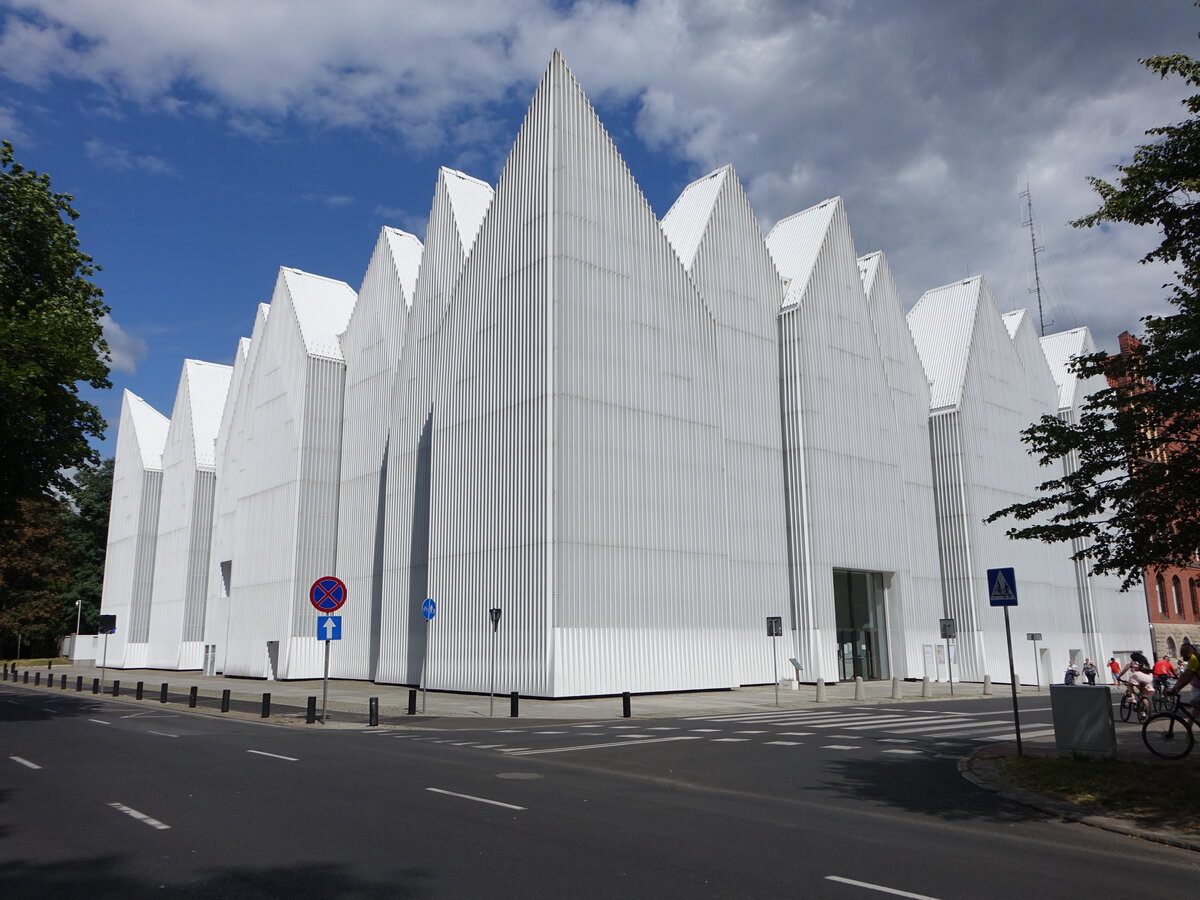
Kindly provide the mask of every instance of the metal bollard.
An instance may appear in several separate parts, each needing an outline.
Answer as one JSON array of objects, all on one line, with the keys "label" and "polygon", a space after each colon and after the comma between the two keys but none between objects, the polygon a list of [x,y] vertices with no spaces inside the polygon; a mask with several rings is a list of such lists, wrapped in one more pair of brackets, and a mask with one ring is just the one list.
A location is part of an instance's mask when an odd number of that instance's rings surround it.
[{"label": "metal bollard", "polygon": [[630,692],[622,692],[622,716],[625,718],[631,718],[631,697]]},{"label": "metal bollard", "polygon": [[166,703],[168,700],[168,683],[162,683],[160,689],[160,703]]},{"label": "metal bollard", "polygon": [[29,671],[24,669],[23,676],[23,683],[28,684],[29,680]]},{"label": "metal bollard", "polygon": [[221,713],[228,713],[230,706],[231,689],[224,689],[222,693],[221,704]]},{"label": "metal bollard", "polygon": [[188,704],[189,708],[195,708],[197,705],[197,700],[198,688],[194,685],[190,687]]},{"label": "metal bollard", "polygon": [[67,677],[66,673],[62,673],[60,677],[60,689],[66,690],[67,686]]},{"label": "metal bollard", "polygon": [[826,685],[823,677],[818,677],[815,686],[815,702],[821,703],[826,701]]},{"label": "metal bollard", "polygon": [[510,717],[518,718],[519,712],[519,695],[517,691],[510,692]]},{"label": "metal bollard", "polygon": [[416,689],[409,689],[408,700],[407,715],[416,715],[417,699],[417,693]]},{"label": "metal bollard", "polygon": [[54,674],[52,673],[47,676],[47,685],[50,689],[54,687]]},{"label": "metal bollard", "polygon": [[120,680],[114,680],[112,690],[112,696],[116,697],[119,696],[120,686]]},{"label": "metal bollard", "polygon": [[897,677],[892,677],[892,684],[891,699],[896,700],[902,699],[902,688],[900,679]]},{"label": "metal bollard", "polygon": [[928,676],[925,676],[922,681],[922,692],[921,696],[924,698],[932,696],[930,680]]},{"label": "metal bollard", "polygon": [[857,701],[865,700],[865,690],[862,676],[855,676],[855,680],[854,699]]},{"label": "metal bollard", "polygon": [[309,725],[315,723],[316,719],[316,704],[317,698],[313,696],[308,697],[306,716],[306,721]]},{"label": "metal bollard", "polygon": [[53,660],[48,658],[47,667],[48,670],[52,669],[53,664]]},{"label": "metal bollard", "polygon": [[144,696],[144,684],[141,680],[136,683],[135,698],[138,700],[142,700]]},{"label": "metal bollard", "polygon": [[41,680],[41,676],[40,671],[34,673],[35,675],[34,682],[35,686],[40,686]]},{"label": "metal bollard", "polygon": [[92,694],[100,694],[100,678],[93,678],[92,685]]},{"label": "metal bollard", "polygon": [[81,692],[83,688],[83,676],[79,675],[76,679],[76,686],[75,688],[76,692]]},{"label": "metal bollard", "polygon": [[368,722],[369,727],[376,727],[379,723],[379,697],[369,697]]},{"label": "metal bollard", "polygon": [[983,696],[992,696],[992,680],[990,675],[985,675],[983,682]]},{"label": "metal bollard", "polygon": [[270,718],[271,702],[271,694],[264,692],[262,696],[262,705],[261,718]]},{"label": "metal bollard", "polygon": [[7,663],[3,663],[3,680],[6,681],[8,680],[9,667]]}]

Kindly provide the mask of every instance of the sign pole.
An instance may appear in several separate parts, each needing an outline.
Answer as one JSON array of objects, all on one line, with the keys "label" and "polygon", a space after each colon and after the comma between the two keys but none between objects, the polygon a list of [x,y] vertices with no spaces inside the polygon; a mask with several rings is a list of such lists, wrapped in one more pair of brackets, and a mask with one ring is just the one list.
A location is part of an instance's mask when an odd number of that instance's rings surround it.
[{"label": "sign pole", "polygon": [[1040,668],[1038,652],[1037,641],[1035,640],[1033,644],[1035,655],[1035,678],[1038,692],[1040,693]]},{"label": "sign pole", "polygon": [[496,645],[498,630],[498,625],[501,614],[501,608],[492,608],[488,611],[493,630],[493,637],[490,646],[490,658],[489,717],[493,716],[495,685],[495,667]]},{"label": "sign pole", "polygon": [[329,669],[331,640],[324,640],[324,668],[321,719],[322,725],[327,724],[327,705],[328,689]]},{"label": "sign pole", "polygon": [[1010,619],[1007,604],[1003,608],[1004,614],[1011,687],[1015,731],[1018,756],[1023,756],[1019,717],[1015,668],[1012,649]]},{"label": "sign pole", "polygon": [[773,660],[774,674],[774,685],[775,705],[779,707],[779,685],[778,670],[777,637],[773,635],[771,641],[771,647]]},{"label": "sign pole", "polygon": [[430,651],[430,628],[432,619],[426,618],[426,634],[425,651],[423,657],[421,676],[421,713],[424,714],[426,710],[427,686],[427,677],[428,659]]},{"label": "sign pole", "polygon": [[107,649],[108,631],[106,630],[104,634],[102,657],[101,693],[104,690]]},{"label": "sign pole", "polygon": [[952,663],[950,639],[947,636],[946,641],[947,664],[948,670],[948,678],[950,693],[953,697],[954,693],[952,670]]}]

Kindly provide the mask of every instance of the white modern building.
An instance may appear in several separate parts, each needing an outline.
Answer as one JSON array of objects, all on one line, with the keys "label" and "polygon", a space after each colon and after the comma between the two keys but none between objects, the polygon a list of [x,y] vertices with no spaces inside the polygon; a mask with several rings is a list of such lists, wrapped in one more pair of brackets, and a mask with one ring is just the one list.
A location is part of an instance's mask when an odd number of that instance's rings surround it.
[{"label": "white modern building", "polygon": [[[1024,312],[1000,317],[981,278],[927,292],[907,316],[882,252],[859,257],[842,200],[835,197],[780,221],[765,238],[731,166],[690,183],[660,222],[562,59],[550,62],[496,187],[447,168],[438,172],[425,240],[392,228],[380,232],[357,295],[348,285],[286,267],[237,352],[217,403],[214,376],[201,404],[192,386],[209,368],[189,360],[169,431],[151,446],[144,405],[128,394],[119,441],[105,610],[139,623],[140,651],[121,650],[123,665],[199,668],[247,678],[310,678],[320,675],[323,649],[307,594],[317,576],[338,575],[350,591],[330,669],[335,676],[461,691],[487,691],[489,650],[496,648],[498,690],[548,697],[714,688],[769,682],[798,663],[802,680],[945,676],[939,618],[958,621],[957,675],[1007,679],[1002,616],[988,604],[984,570],[1014,565],[1021,591],[1013,628],[1044,633],[1045,667],[1021,677],[1044,680],[1067,655],[1102,657],[1145,644],[1145,607],[1073,565],[1065,548],[1011,541],[985,516],[1034,492],[1040,473],[1019,432],[1043,414],[1071,415],[1090,386],[1072,383],[1066,361],[1090,345],[1087,334],[1039,339]],[[769,616],[783,619],[782,638],[766,637]],[[438,603],[432,622],[420,612],[427,597]]]}]

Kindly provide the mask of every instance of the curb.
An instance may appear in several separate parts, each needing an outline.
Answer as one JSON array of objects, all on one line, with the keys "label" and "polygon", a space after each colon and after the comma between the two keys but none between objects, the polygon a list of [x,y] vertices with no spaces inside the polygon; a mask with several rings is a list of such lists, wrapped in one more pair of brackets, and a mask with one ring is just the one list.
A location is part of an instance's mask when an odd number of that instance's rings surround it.
[{"label": "curb", "polygon": [[1200,853],[1200,838],[1192,838],[1173,832],[1144,829],[1124,819],[1093,813],[1078,805],[1019,787],[1011,779],[999,772],[997,764],[979,756],[988,747],[983,747],[966,757],[960,757],[957,764],[959,772],[965,780],[1002,798],[1059,818],[1064,821],[1078,823],[1103,830],[1194,852]]}]

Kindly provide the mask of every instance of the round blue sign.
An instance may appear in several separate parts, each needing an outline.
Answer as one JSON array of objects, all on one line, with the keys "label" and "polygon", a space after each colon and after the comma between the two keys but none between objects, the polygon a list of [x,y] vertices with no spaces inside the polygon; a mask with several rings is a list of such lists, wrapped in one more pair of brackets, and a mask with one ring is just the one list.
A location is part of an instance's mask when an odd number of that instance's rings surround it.
[{"label": "round blue sign", "polygon": [[348,591],[345,584],[338,578],[334,576],[326,576],[316,580],[311,587],[309,598],[311,603],[319,612],[328,613],[334,612],[341,608],[348,598]]},{"label": "round blue sign", "polygon": [[423,617],[427,620],[431,620],[435,617],[437,605],[435,601],[431,598],[426,598],[422,605],[422,611]]}]

